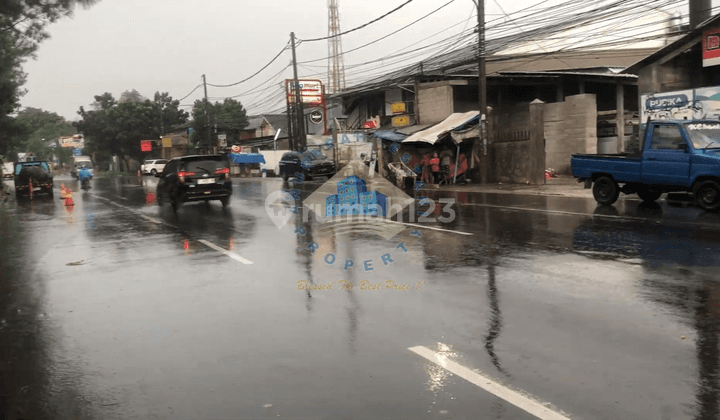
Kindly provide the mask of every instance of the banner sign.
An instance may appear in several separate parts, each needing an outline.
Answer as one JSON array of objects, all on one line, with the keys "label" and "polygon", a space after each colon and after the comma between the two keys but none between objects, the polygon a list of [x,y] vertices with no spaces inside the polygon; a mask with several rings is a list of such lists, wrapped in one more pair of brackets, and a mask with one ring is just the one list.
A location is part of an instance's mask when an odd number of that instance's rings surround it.
[{"label": "banner sign", "polygon": [[170,137],[163,137],[162,140],[162,146],[165,148],[171,148],[172,146],[172,138]]},{"label": "banner sign", "polygon": [[396,103],[392,103],[391,105],[391,109],[393,114],[401,114],[406,112],[406,104],[403,102],[398,102]]},{"label": "banner sign", "polygon": [[141,151],[146,152],[152,151],[152,141],[150,140],[141,140]]},{"label": "banner sign", "polygon": [[645,123],[648,117],[654,120],[663,120],[674,119],[683,120],[712,119],[717,120],[720,116],[720,87],[707,87],[701,88],[645,95],[641,96],[641,124]]},{"label": "banner sign", "polygon": [[720,64],[720,28],[715,28],[704,31],[702,40],[703,46],[703,67],[714,66]]}]

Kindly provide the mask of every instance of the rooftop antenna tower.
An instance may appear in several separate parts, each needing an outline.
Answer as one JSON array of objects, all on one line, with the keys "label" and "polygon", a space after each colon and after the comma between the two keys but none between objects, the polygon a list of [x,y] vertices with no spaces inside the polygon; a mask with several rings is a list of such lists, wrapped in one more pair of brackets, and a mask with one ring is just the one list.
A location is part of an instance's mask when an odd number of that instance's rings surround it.
[{"label": "rooftop antenna tower", "polygon": [[340,33],[340,21],[338,7],[338,0],[328,0],[328,68],[328,87],[329,93],[338,93],[345,89],[345,83],[344,62],[342,54],[342,47]]}]

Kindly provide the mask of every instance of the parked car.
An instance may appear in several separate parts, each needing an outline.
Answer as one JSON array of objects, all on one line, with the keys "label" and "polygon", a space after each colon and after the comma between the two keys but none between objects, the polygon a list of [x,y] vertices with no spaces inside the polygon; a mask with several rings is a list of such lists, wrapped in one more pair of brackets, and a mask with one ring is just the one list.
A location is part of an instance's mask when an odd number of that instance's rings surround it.
[{"label": "parked car", "polygon": [[53,194],[53,177],[48,163],[44,161],[32,161],[30,162],[19,162],[15,163],[14,180],[15,194],[18,199],[24,195],[45,194],[52,198]]},{"label": "parked car", "polygon": [[150,160],[145,160],[141,166],[141,172],[144,174],[149,174],[154,175],[163,171],[164,168],[168,161],[165,159],[152,159]]},{"label": "parked car", "polygon": [[611,205],[617,200],[620,194],[636,194],[644,201],[654,201],[660,198],[663,193],[680,192],[691,192],[698,206],[707,211],[720,211],[720,122],[712,120],[650,121],[647,126],[641,151],[634,155],[616,154],[598,155],[576,154],[571,157],[572,174],[588,188],[592,186],[595,199],[600,205]]},{"label": "parked car", "polygon": [[172,205],[174,212],[178,209],[182,203],[196,201],[220,200],[224,208],[228,205],[232,190],[232,183],[230,177],[229,164],[222,155],[196,155],[179,157],[169,160],[162,172],[157,172],[155,176],[160,178],[157,187],[156,200],[161,207],[166,200]]},{"label": "parked car", "polygon": [[321,176],[332,177],[336,172],[336,168],[334,162],[317,151],[307,151],[303,152],[288,152],[283,155],[279,163],[279,170],[280,174],[285,181],[292,177],[296,177],[296,174],[302,174],[306,180]]}]

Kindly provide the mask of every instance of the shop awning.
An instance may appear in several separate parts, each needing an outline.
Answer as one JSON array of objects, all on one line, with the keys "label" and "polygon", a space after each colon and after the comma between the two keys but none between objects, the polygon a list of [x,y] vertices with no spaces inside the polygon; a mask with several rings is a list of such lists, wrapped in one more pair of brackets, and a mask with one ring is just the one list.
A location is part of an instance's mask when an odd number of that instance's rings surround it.
[{"label": "shop awning", "polygon": [[264,158],[262,154],[246,153],[232,153],[227,155],[229,160],[237,164],[241,164],[266,163]]},{"label": "shop awning", "polygon": [[403,140],[403,143],[409,143],[420,142],[434,144],[440,139],[455,129],[460,128],[468,127],[473,119],[479,119],[479,111],[471,111],[466,113],[454,113],[440,123],[425,130],[416,133]]}]

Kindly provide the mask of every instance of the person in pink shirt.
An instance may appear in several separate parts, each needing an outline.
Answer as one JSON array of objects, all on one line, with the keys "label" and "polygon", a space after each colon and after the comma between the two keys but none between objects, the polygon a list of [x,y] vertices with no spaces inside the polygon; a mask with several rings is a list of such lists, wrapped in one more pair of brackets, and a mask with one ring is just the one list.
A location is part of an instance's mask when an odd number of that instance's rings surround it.
[{"label": "person in pink shirt", "polygon": [[430,163],[433,179],[433,181],[439,179],[440,163],[440,161],[437,153],[434,153],[432,159],[430,159]]}]

